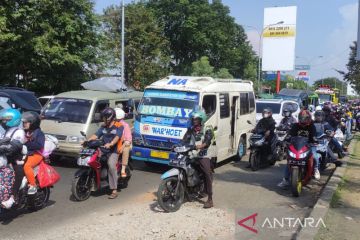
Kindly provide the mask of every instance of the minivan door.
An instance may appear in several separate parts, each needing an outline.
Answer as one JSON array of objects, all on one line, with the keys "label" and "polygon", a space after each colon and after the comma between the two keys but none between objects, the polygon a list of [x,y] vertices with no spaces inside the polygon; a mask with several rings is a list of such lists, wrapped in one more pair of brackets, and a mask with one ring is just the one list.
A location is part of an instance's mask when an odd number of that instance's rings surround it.
[{"label": "minivan door", "polygon": [[234,96],[232,97],[231,112],[231,143],[232,149],[235,149],[235,151],[237,150],[238,134],[235,134],[239,132],[238,130],[237,132],[238,124],[239,124],[237,120],[239,119],[239,96]]},{"label": "minivan door", "polygon": [[218,96],[219,107],[218,116],[218,129],[216,134],[217,152],[218,162],[228,158],[231,154],[231,147],[232,149],[231,142],[231,119],[230,108],[229,93],[220,93]]}]

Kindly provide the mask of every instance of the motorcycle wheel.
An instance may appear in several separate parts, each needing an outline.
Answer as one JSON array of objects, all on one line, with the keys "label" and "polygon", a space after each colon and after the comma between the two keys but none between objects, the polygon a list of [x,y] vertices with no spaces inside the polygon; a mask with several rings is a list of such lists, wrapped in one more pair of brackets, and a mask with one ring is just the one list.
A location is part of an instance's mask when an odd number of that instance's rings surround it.
[{"label": "motorcycle wheel", "polygon": [[160,206],[164,211],[169,212],[174,212],[180,209],[181,206],[184,200],[184,187],[182,183],[181,182],[178,188],[178,193],[175,193],[178,182],[178,178],[176,177],[170,177],[166,179],[165,179],[160,183],[157,194],[158,202]]},{"label": "motorcycle wheel", "polygon": [[234,161],[237,162],[241,161],[242,157],[246,154],[246,141],[244,137],[241,137],[240,141],[239,142],[237,154]]},{"label": "motorcycle wheel", "polygon": [[84,174],[79,177],[75,177],[73,180],[72,184],[72,188],[71,190],[73,195],[77,201],[82,201],[86,200],[90,197],[91,193],[91,181],[88,181],[87,185],[86,182],[88,176],[85,174]]},{"label": "motorcycle wheel", "polygon": [[39,188],[36,194],[32,195],[28,195],[28,209],[31,211],[37,211],[45,207],[48,201],[49,201],[50,193],[50,188],[48,187],[44,187],[46,188]]},{"label": "motorcycle wheel", "polygon": [[296,166],[291,168],[291,190],[294,197],[299,197],[300,194],[302,190],[302,182],[299,171],[299,167]]},{"label": "motorcycle wheel", "polygon": [[260,161],[261,155],[257,152],[253,152],[252,154],[251,152],[250,159],[250,163],[252,171],[257,171],[259,169],[260,165]]}]

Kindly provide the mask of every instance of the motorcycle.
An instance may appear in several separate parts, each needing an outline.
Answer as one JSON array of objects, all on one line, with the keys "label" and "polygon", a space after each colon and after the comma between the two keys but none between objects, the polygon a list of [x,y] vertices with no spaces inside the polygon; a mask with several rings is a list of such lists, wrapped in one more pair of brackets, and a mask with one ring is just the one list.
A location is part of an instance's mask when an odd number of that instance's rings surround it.
[{"label": "motorcycle", "polygon": [[167,212],[173,212],[178,211],[184,201],[185,197],[189,200],[195,197],[199,197],[205,188],[205,182],[204,175],[200,168],[196,155],[194,152],[195,146],[194,144],[188,144],[175,147],[174,150],[177,154],[176,158],[170,160],[168,165],[174,168],[164,173],[161,177],[162,181],[159,186],[157,194],[158,202],[161,208]]},{"label": "motorcycle", "polygon": [[268,149],[269,147],[267,143],[265,138],[264,131],[260,130],[255,133],[252,134],[249,139],[250,147],[250,154],[249,158],[250,164],[252,171],[256,171],[262,166],[266,164],[270,165],[274,165],[279,158],[279,154],[281,150],[281,148],[278,142],[276,135],[275,134],[276,139],[271,143],[271,149],[276,149],[273,153]]},{"label": "motorcycle", "polygon": [[298,197],[301,193],[303,186],[307,185],[310,180],[312,176],[313,168],[313,158],[310,147],[308,143],[308,138],[301,136],[291,137],[289,148],[288,146],[287,162],[290,172],[290,179],[291,189],[293,196]]},{"label": "motorcycle", "polygon": [[358,131],[360,131],[360,113],[359,111],[356,115],[355,120],[356,122],[355,123],[357,132]]},{"label": "motorcycle", "polygon": [[[320,164],[319,168],[320,171],[324,171],[327,167],[330,162],[333,162],[330,160],[335,158],[335,157],[330,147],[330,150],[329,147],[330,137],[329,135],[333,132],[328,130],[326,134],[323,134],[317,138],[318,144],[316,144],[316,150],[318,154],[320,154],[319,162]],[[330,152],[331,150],[331,154]]]},{"label": "motorcycle", "polygon": [[[109,187],[108,178],[108,168],[107,163],[108,155],[110,150],[103,147],[104,143],[102,140],[92,140],[94,141],[85,142],[77,160],[77,164],[80,168],[75,174],[74,178],[72,182],[72,186],[71,190],[74,197],[77,201],[83,201],[87,200],[90,196],[92,192],[96,192]],[[132,167],[131,162],[126,168],[126,177],[121,179],[121,161],[118,161],[117,165],[118,183],[118,188],[126,188],[131,177],[131,173]],[[81,133],[86,139],[86,135],[82,132]]]},{"label": "motorcycle", "polygon": [[[50,190],[54,186],[50,186],[42,188],[39,186],[38,175],[39,166],[34,167],[34,173],[36,181],[37,186],[37,192],[34,194],[28,194],[28,181],[25,175],[23,178],[19,189],[18,196],[18,201],[13,205],[12,210],[20,210],[26,208],[31,211],[37,211],[45,207],[49,201],[50,195]],[[55,149],[56,149],[58,145],[58,141],[56,137],[49,135],[45,134],[45,144],[44,149],[42,153],[43,159],[46,163],[50,163],[50,156]],[[23,165],[27,155],[27,149],[25,145],[24,145],[21,152],[23,156],[22,161],[18,161],[18,165]]]},{"label": "motorcycle", "polygon": [[280,127],[278,128],[277,128],[275,132],[277,136],[278,142],[280,148],[279,155],[279,160],[286,159],[286,154],[287,148],[286,141],[285,141],[288,135],[288,131],[287,130]]}]

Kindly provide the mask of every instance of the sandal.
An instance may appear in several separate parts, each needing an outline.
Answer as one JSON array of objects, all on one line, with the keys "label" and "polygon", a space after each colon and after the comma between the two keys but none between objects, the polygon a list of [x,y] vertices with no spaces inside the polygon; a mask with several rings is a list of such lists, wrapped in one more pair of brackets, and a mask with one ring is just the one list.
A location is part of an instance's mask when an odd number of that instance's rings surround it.
[{"label": "sandal", "polygon": [[113,199],[117,198],[118,194],[113,192],[114,193],[110,193],[112,194],[107,198],[111,199]]},{"label": "sandal", "polygon": [[123,178],[127,177],[127,176],[126,172],[121,172],[121,178]]}]

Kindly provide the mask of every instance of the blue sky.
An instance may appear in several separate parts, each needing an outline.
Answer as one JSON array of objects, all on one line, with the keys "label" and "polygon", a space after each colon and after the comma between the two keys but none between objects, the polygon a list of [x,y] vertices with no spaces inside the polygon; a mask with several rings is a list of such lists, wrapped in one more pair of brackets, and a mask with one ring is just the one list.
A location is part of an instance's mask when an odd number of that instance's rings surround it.
[{"label": "blue sky", "polygon": [[[346,70],[346,64],[348,60],[349,52],[349,45],[356,39],[357,35],[358,0],[223,0],[223,4],[229,6],[232,15],[238,24],[243,25],[248,35],[248,39],[252,44],[256,53],[259,47],[259,36],[254,27],[261,32],[263,24],[263,13],[265,7],[286,6],[297,6],[297,24],[296,47],[296,64],[306,64],[310,62],[311,66],[310,75],[312,80],[333,76],[338,77],[342,80],[341,76],[332,69]],[[120,4],[121,0],[95,0],[95,12],[101,13],[102,9],[112,4]],[[125,4],[131,2],[130,0],[125,0]]]}]

